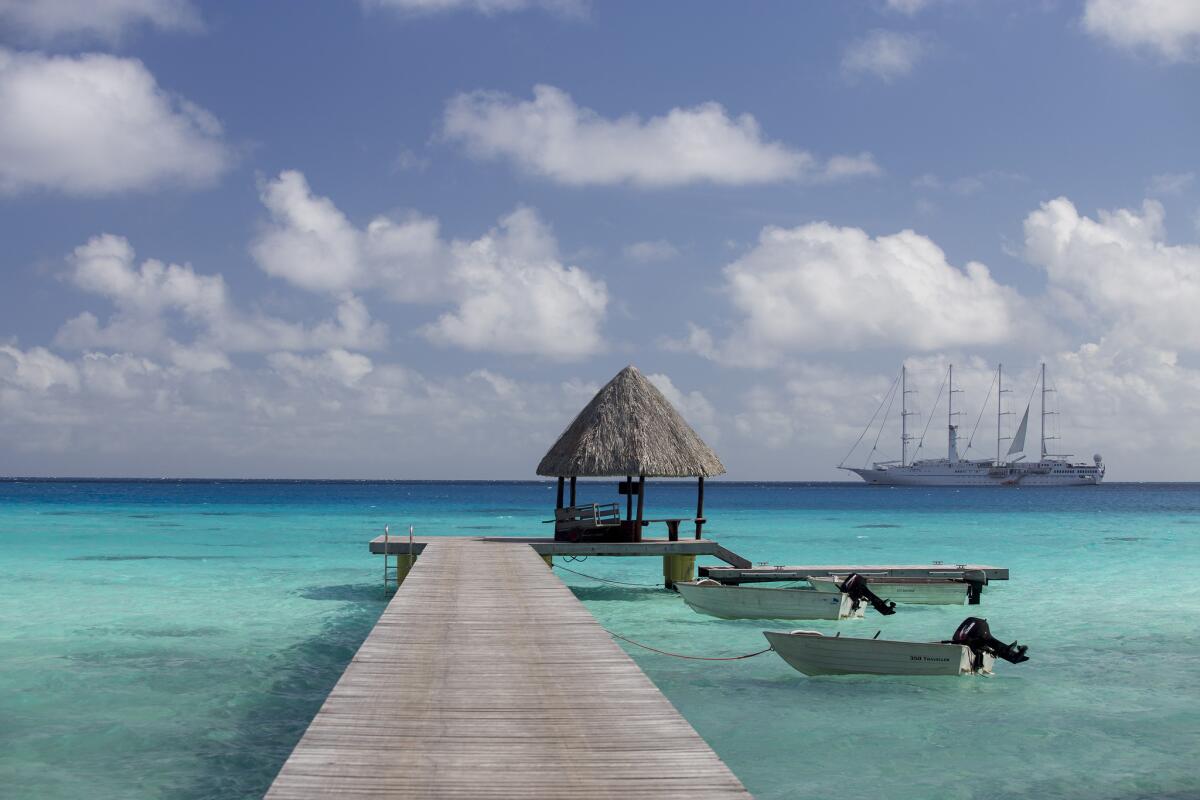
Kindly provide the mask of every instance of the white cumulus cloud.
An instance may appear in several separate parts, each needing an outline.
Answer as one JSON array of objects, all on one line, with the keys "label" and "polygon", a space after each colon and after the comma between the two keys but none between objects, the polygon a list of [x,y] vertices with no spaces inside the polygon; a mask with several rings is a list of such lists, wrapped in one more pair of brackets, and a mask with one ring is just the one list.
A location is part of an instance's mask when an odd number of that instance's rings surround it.
[{"label": "white cumulus cloud", "polygon": [[438,221],[415,214],[398,221],[382,215],[375,218],[363,229],[356,227],[329,198],[313,194],[304,174],[290,169],[262,186],[260,196],[272,219],[251,246],[252,255],[267,273],[286,280],[299,287],[313,292],[340,292],[369,288],[382,288],[391,299],[408,302],[421,302],[446,298],[447,251],[439,236]]},{"label": "white cumulus cloud", "polygon": [[[380,323],[372,321],[363,301],[348,293],[340,297],[334,318],[310,326],[241,310],[232,301],[222,275],[200,275],[189,265],[169,264],[150,258],[137,265],[133,247],[125,238],[105,233],[76,248],[69,259],[69,279],[80,289],[109,299],[117,309],[105,324],[92,312],[85,312],[64,323],[56,337],[56,343],[67,348],[85,350],[109,348],[134,352],[166,354],[176,365],[202,371],[229,367],[226,352],[259,352],[343,347],[373,349],[384,345],[387,329]],[[173,333],[178,330],[192,333],[192,342],[179,342]]]},{"label": "white cumulus cloud", "polygon": [[78,195],[100,195],[172,184],[192,186],[211,184],[230,166],[233,157],[223,140],[220,123],[211,113],[162,89],[141,61],[101,54],[50,56],[38,53],[19,53],[0,47],[0,192],[11,193],[39,189]]},{"label": "white cumulus cloud", "polygon": [[702,392],[695,390],[686,393],[678,388],[667,374],[653,373],[646,376],[663,394],[685,420],[698,431],[708,444],[714,445],[720,440],[720,433],[717,421],[717,412],[712,404]]},{"label": "white cumulus cloud", "polygon": [[706,329],[692,327],[688,341],[679,346],[728,363],[768,366],[783,353],[858,349],[865,347],[896,347],[927,351],[947,346],[994,344],[1011,338],[1016,320],[1016,293],[996,282],[985,265],[972,261],[961,269],[947,262],[944,252],[931,240],[910,230],[873,238],[861,229],[817,222],[791,229],[766,228],[755,248],[725,268],[725,291],[740,316],[731,339],[719,345]]},{"label": "white cumulus cloud", "polygon": [[1195,61],[1200,58],[1200,4],[1192,0],[1087,0],[1082,19],[1084,28],[1090,33],[1119,47],[1135,50],[1148,50],[1168,61]]},{"label": "white cumulus cloud", "polygon": [[37,41],[49,41],[59,39],[96,38],[111,42],[117,41],[130,29],[143,24],[165,30],[195,30],[200,27],[200,16],[188,0],[0,0],[0,26],[7,27]]},{"label": "white cumulus cloud", "polygon": [[0,380],[12,386],[43,393],[55,386],[63,386],[70,390],[77,390],[79,386],[79,374],[75,366],[43,347],[35,347],[27,351],[23,351],[12,345],[0,345]]},{"label": "white cumulus cloud", "polygon": [[845,50],[842,59],[842,69],[847,76],[854,77],[871,75],[887,82],[909,75],[926,52],[926,46],[918,34],[884,30],[875,30],[850,43]]},{"label": "white cumulus cloud", "polygon": [[573,379],[538,384],[482,369],[459,376],[429,377],[395,362],[375,361],[362,354],[336,348],[309,355],[281,353],[267,355],[262,363],[236,364],[224,371],[192,372],[146,356],[117,352],[88,352],[68,361],[39,346],[23,350],[13,345],[0,345],[0,450],[13,474],[168,475],[268,475],[278,477],[488,477],[530,474],[546,447],[598,387]]},{"label": "white cumulus cloud", "polygon": [[609,299],[605,284],[579,267],[564,264],[551,230],[532,209],[519,208],[478,239],[446,240],[440,237],[437,220],[414,214],[399,220],[380,215],[363,228],[354,225],[329,198],[314,195],[301,172],[289,171],[263,186],[262,199],[273,218],[250,248],[263,270],[308,291],[337,293],[353,290],[379,290],[392,301],[452,306],[421,332],[433,342],[471,350],[572,359],[599,352],[604,347],[600,329]]},{"label": "white cumulus cloud", "polygon": [[433,342],[452,344],[469,350],[538,355],[565,360],[580,358],[603,350],[603,339],[599,328],[609,299],[604,283],[589,276],[582,268],[562,265],[553,235],[531,209],[519,209],[500,221],[500,226],[475,241],[452,243],[452,279],[457,295],[457,308],[442,315],[424,331]]},{"label": "white cumulus cloud", "polygon": [[1083,316],[1095,326],[1116,331],[1162,348],[1193,351],[1200,347],[1200,250],[1200,245],[1171,245],[1165,242],[1165,213],[1161,202],[1147,199],[1140,210],[1100,211],[1095,219],[1081,215],[1069,199],[1061,197],[1043,204],[1024,220],[1026,258],[1045,270],[1053,289],[1086,303],[1087,313]]},{"label": "white cumulus cloud", "polygon": [[748,114],[731,117],[721,105],[711,102],[688,108],[675,108],[660,116],[644,119],[632,114],[612,119],[577,105],[566,92],[549,85],[538,85],[531,100],[522,100],[503,93],[479,91],[457,95],[448,102],[442,127],[447,138],[462,143],[470,154],[481,159],[508,159],[523,171],[569,185],[608,185],[628,183],[636,186],[655,188],[705,182],[730,185],[757,184],[793,180],[847,177],[863,173],[862,164],[873,163],[868,154],[854,157],[860,169],[846,169],[850,162],[825,165],[811,154],[765,138],[756,119]]}]

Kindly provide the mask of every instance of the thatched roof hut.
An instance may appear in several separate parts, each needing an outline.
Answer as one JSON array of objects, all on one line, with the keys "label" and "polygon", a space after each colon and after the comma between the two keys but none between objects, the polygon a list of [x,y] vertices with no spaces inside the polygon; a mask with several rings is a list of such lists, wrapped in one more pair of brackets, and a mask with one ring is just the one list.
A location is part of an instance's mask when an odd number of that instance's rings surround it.
[{"label": "thatched roof hut", "polygon": [[680,415],[663,394],[631,364],[623,369],[603,387],[567,428],[539,463],[537,474],[545,476],[586,476],[709,477],[724,474],[725,469],[718,457]]},{"label": "thatched roof hut", "polygon": [[[576,477],[627,476],[618,489],[628,497],[625,522],[614,535],[628,536],[632,541],[640,541],[643,522],[644,485],[646,477],[696,477],[698,481],[697,509],[695,518],[696,538],[700,538],[703,519],[704,478],[726,473],[718,457],[688,424],[662,393],[631,364],[621,371],[603,387],[560,436],[538,465],[537,474],[558,477],[557,508],[564,509],[564,481],[570,478],[570,499],[567,512],[557,515],[556,538],[563,530],[575,536],[579,532],[570,530],[577,516],[568,512],[575,507]],[[677,539],[680,519],[665,520],[671,539]],[[633,513],[633,499],[637,496],[636,518]]]}]

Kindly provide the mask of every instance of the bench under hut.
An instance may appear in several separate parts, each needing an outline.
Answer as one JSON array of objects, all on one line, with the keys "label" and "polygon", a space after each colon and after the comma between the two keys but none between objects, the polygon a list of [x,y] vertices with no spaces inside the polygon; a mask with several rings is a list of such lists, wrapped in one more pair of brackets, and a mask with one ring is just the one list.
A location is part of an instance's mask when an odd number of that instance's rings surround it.
[{"label": "bench under hut", "polygon": [[[704,479],[726,473],[718,457],[656,387],[632,365],[623,369],[597,393],[547,452],[537,468],[537,475],[558,478],[555,539],[569,541],[641,541],[641,531],[645,523],[645,486],[647,477],[698,478],[696,517],[690,520],[666,519],[670,539],[677,539],[680,522],[694,522],[696,539],[700,539],[704,518]],[[619,503],[576,506],[576,482],[578,477],[623,477],[618,492],[626,496],[625,519],[621,518]]]}]

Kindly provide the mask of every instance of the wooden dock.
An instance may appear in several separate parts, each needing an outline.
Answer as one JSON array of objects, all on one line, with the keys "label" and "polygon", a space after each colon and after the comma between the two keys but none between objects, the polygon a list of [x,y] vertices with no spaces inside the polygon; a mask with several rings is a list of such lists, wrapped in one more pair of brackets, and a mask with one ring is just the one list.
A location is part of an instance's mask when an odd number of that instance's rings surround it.
[{"label": "wooden dock", "polygon": [[[561,542],[549,537],[485,537],[484,541],[498,543],[522,543],[530,546],[541,556],[577,556],[643,557],[673,555],[712,556],[732,566],[740,568],[752,568],[751,562],[714,541],[706,539],[644,539],[639,542]],[[410,551],[407,538],[392,536],[387,538],[380,536],[371,540],[369,547],[372,554],[404,555]],[[418,556],[428,542],[445,540],[439,537],[434,539],[417,539],[412,548]]]},{"label": "wooden dock", "polygon": [[446,537],[426,541],[419,558],[274,781],[266,796],[275,800],[328,797],[383,798],[749,798],[740,782],[559,579],[529,543]]},{"label": "wooden dock", "polygon": [[737,567],[699,566],[699,575],[728,584],[803,580],[808,576],[821,577],[832,575],[845,575],[855,572],[870,577],[910,577],[961,578],[964,573],[982,573],[989,581],[1010,579],[1008,568],[985,565],[961,564],[927,564],[923,565],[875,565],[755,566],[747,568]]}]

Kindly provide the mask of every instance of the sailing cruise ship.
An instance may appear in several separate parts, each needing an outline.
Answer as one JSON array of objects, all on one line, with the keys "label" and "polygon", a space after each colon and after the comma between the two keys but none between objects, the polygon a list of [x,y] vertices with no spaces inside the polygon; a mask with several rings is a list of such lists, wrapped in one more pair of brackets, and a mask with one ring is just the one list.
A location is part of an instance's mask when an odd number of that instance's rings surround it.
[{"label": "sailing cruise ship", "polygon": [[[1046,394],[1053,391],[1046,386],[1044,363],[1038,381],[1041,391],[1040,460],[1031,462],[1025,460],[1024,451],[1032,399],[1026,409],[1015,434],[1011,437],[1002,436],[1003,409],[1003,395],[1010,390],[1003,389],[1003,365],[998,366],[993,384],[997,392],[996,415],[996,458],[970,459],[960,457],[958,450],[958,427],[955,423],[954,395],[960,391],[953,388],[953,365],[949,366],[943,388],[948,384],[948,448],[946,458],[909,460],[909,447],[914,438],[908,432],[908,417],[914,415],[908,409],[907,371],[903,366],[898,381],[901,398],[901,457],[899,461],[882,461],[860,468],[846,466],[845,462],[857,448],[857,444],[838,467],[856,474],[869,484],[933,486],[1045,486],[1098,485],[1104,477],[1105,466],[1099,453],[1093,456],[1093,463],[1073,461],[1069,454],[1052,454],[1047,452],[1047,441],[1058,438],[1046,434],[1046,418],[1056,413],[1046,410]],[[894,384],[884,399],[890,409],[896,388]],[[876,421],[873,415],[859,442]],[[1011,441],[1007,452],[1002,451],[1002,442]]]}]

